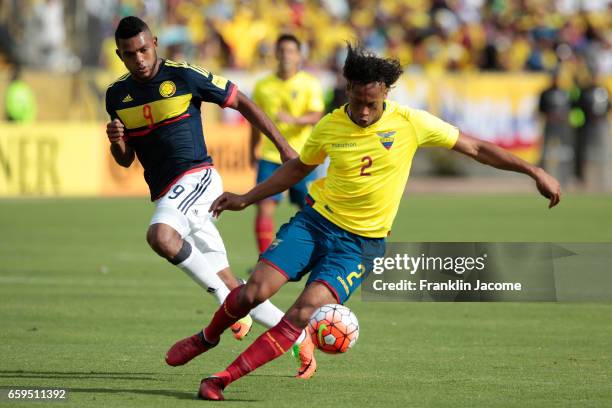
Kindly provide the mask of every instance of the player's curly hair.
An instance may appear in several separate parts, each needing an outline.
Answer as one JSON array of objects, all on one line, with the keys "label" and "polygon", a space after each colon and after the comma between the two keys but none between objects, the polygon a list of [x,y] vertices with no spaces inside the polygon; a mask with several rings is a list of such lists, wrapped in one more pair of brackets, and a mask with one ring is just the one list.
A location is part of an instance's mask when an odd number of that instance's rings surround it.
[{"label": "player's curly hair", "polygon": [[384,83],[389,88],[396,82],[403,71],[399,60],[390,58],[381,58],[368,51],[359,44],[353,45],[347,42],[347,54],[343,70],[343,75],[349,83],[366,84],[374,82],[379,82]]},{"label": "player's curly hair", "polygon": [[143,32],[150,31],[148,25],[141,19],[137,17],[133,16],[128,16],[121,19],[119,23],[115,32],[115,40],[117,43],[119,39],[128,39],[133,37]]}]

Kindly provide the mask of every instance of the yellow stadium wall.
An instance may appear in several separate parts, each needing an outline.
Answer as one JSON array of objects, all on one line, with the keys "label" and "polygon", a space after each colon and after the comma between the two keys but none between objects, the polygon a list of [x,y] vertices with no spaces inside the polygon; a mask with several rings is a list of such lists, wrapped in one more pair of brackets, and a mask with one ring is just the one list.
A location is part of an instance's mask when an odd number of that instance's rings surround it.
[{"label": "yellow stadium wall", "polygon": [[[10,124],[0,124],[0,196],[8,197],[27,196],[148,196],[148,190],[143,178],[143,169],[137,161],[128,169],[118,166],[110,154],[103,124],[78,124],[47,123],[23,126]],[[249,128],[244,125],[230,125],[208,124],[206,127],[207,145],[223,178],[225,188],[234,191],[245,191],[254,184],[255,174],[248,161],[248,144]]]},{"label": "yellow stadium wall", "polygon": [[104,132],[101,124],[93,124],[47,123],[49,124],[34,124],[25,126],[4,124],[0,126],[0,196],[52,196],[97,195],[100,191],[101,182],[99,169],[102,161],[102,141],[99,136]]},{"label": "yellow stadium wall", "polygon": [[[147,196],[148,190],[143,178],[141,166],[136,162],[127,170],[115,164],[109,151],[102,121],[85,121],[66,117],[58,120],[64,101],[56,100],[58,93],[52,95],[52,103],[45,103],[42,117],[37,123],[23,126],[0,122],[0,197],[37,196]],[[446,75],[433,79],[408,74],[403,77],[391,94],[391,98],[409,106],[426,109],[435,114],[443,116],[469,134],[494,142],[535,163],[540,157],[540,125],[536,111],[539,94],[548,83],[545,75],[501,74]],[[219,123],[215,114],[205,114],[204,126],[207,146],[223,178],[225,189],[233,191],[246,191],[254,184],[255,173],[249,164],[248,144],[249,128],[243,121],[233,125]],[[234,75],[242,89],[248,93],[248,86],[243,84],[249,76]],[[65,78],[53,76],[54,84],[64,84],[63,88],[70,88]],[[612,89],[612,81],[609,77],[605,83]],[[41,79],[38,83],[50,84]],[[72,89],[83,89],[77,85]],[[210,105],[209,110],[218,109]]]}]

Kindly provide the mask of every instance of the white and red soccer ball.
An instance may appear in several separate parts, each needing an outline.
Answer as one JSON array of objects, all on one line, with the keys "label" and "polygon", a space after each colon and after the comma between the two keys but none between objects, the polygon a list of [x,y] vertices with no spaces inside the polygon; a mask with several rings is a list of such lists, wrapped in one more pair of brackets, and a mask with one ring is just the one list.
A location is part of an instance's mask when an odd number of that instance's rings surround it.
[{"label": "white and red soccer ball", "polygon": [[310,320],[308,326],[308,330],[311,336],[313,342],[321,351],[332,354],[343,353],[349,350],[357,341],[359,334],[359,326],[357,318],[353,312],[348,308],[342,305],[336,304],[327,304],[316,310]]}]

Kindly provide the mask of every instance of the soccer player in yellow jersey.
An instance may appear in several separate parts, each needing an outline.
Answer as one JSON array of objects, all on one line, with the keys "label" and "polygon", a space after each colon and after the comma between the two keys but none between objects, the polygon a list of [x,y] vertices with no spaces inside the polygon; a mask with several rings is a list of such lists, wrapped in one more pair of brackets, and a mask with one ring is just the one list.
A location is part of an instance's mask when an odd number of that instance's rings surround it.
[{"label": "soccer player in yellow jersey", "polygon": [[223,390],[227,385],[280,355],[291,346],[316,309],[324,304],[345,302],[371,268],[373,258],[383,256],[385,251],[385,240],[397,211],[415,152],[420,147],[438,146],[462,153],[482,163],[502,169],[524,173],[533,178],[541,194],[550,200],[549,208],[555,206],[560,201],[560,187],[558,182],[543,170],[520,159],[495,145],[461,134],[458,129],[426,112],[401,106],[386,99],[388,90],[403,72],[398,61],[379,58],[361,49],[349,47],[343,73],[347,80],[348,104],[325,116],[317,125],[302,150],[299,158],[288,161],[267,180],[244,195],[224,193],[210,206],[213,213],[218,214],[225,210],[240,210],[253,203],[286,189],[311,171],[328,156],[330,161],[327,177],[315,182],[309,189],[310,203],[278,231],[276,240],[262,256],[248,282],[240,288],[233,289],[202,333],[210,343],[216,342],[222,332],[252,308],[274,294],[289,280],[298,280],[310,271],[305,288],[278,325],[263,334],[224,370],[202,380],[199,392],[201,399],[223,400]]},{"label": "soccer player in yellow jersey", "polygon": [[[313,76],[299,69],[302,62],[300,41],[292,34],[283,34],[276,40],[276,57],[278,61],[278,67],[276,72],[262,79],[256,83],[253,94],[253,100],[272,120],[289,143],[296,151],[300,151],[311,132],[312,126],[321,120],[324,104],[320,82]],[[259,252],[263,253],[273,240],[275,230],[273,217],[277,204],[282,198],[282,192],[257,203],[257,214],[255,224],[255,231]],[[282,164],[278,149],[265,137],[261,146],[261,155],[257,164],[257,183],[261,183],[271,176]],[[314,179],[312,172],[289,188],[289,200],[300,208],[304,207],[308,186]],[[251,160],[254,165],[257,161],[256,152],[262,135],[257,127],[251,126]]]}]

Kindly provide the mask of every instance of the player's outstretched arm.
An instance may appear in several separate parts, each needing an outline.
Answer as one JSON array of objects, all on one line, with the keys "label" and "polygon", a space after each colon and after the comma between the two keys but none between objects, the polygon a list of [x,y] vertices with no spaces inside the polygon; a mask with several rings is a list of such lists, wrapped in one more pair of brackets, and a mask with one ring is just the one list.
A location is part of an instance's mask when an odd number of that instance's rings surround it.
[{"label": "player's outstretched arm", "polygon": [[261,130],[274,144],[280,153],[281,159],[283,162],[297,157],[298,155],[292,147],[288,143],[271,120],[256,104],[240,91],[239,90],[233,104],[228,106],[238,111],[254,126]]},{"label": "player's outstretched arm", "polygon": [[122,122],[118,119],[115,119],[107,124],[106,132],[111,145],[110,149],[113,157],[118,164],[124,167],[129,167],[135,158],[135,154],[132,148],[126,144],[123,139],[125,132],[125,128]]},{"label": "player's outstretched arm", "polygon": [[251,129],[249,145],[249,159],[251,167],[255,167],[257,163],[257,158],[256,151],[260,141],[261,137],[261,133],[259,129],[251,124]]},{"label": "player's outstretched arm", "polygon": [[297,157],[286,162],[279,168],[266,180],[256,186],[244,195],[240,195],[228,192],[225,192],[214,201],[209,210],[215,217],[225,210],[239,211],[256,202],[268,197],[286,190],[301,180],[318,166],[306,165]]},{"label": "player's outstretched arm", "polygon": [[519,172],[528,175],[535,180],[537,188],[542,195],[550,200],[549,205],[550,209],[559,203],[561,195],[561,191],[559,182],[541,168],[533,165],[527,162],[499,147],[491,143],[462,134],[461,133],[453,149],[470,157],[482,163],[504,170]]}]

